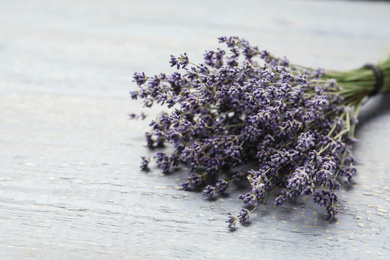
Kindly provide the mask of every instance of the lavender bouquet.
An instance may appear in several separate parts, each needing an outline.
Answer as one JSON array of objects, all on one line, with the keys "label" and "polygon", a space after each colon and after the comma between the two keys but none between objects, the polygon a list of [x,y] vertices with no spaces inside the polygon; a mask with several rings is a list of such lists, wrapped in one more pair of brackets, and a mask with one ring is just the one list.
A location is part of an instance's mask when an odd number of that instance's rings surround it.
[{"label": "lavender bouquet", "polygon": [[[171,57],[170,64],[180,70],[170,75],[160,74],[149,78],[143,73],[134,73],[134,80],[140,88],[131,92],[132,99],[142,98],[145,108],[156,104],[165,105],[168,109],[150,123],[151,130],[145,134],[148,147],[161,146],[168,141],[174,148],[172,153],[157,152],[154,159],[165,174],[172,168],[184,164],[188,166],[188,180],[181,185],[185,190],[202,187],[204,196],[212,198],[224,193],[233,182],[246,183],[249,189],[238,197],[245,206],[237,215],[229,213],[227,222],[230,228],[238,222],[244,223],[248,221],[251,213],[266,202],[272,191],[277,190],[278,194],[274,199],[274,205],[281,206],[289,199],[301,196],[311,196],[314,202],[325,208],[328,221],[338,213],[336,192],[343,183],[349,183],[356,172],[356,160],[352,154],[352,145],[355,141],[354,132],[360,108],[366,98],[379,92],[390,90],[390,58],[377,66],[369,65],[359,69],[345,72],[326,71],[290,64],[286,58],[278,58],[249,44],[246,40],[235,37],[221,37],[218,42],[226,44],[227,48],[204,52],[204,64],[191,64],[186,54]],[[141,169],[147,169],[150,158],[142,157]],[[139,117],[133,113],[130,117]]]}]

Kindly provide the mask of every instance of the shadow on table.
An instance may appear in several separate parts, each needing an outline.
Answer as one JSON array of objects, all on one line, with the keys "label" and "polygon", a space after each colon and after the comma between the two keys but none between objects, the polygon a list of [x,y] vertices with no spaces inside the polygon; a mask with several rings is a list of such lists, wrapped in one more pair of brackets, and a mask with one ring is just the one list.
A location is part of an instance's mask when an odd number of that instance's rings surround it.
[{"label": "shadow on table", "polygon": [[372,97],[363,107],[360,113],[358,118],[359,122],[356,127],[356,131],[355,135],[359,135],[359,130],[371,121],[379,116],[390,113],[390,93],[386,93],[375,97]]}]

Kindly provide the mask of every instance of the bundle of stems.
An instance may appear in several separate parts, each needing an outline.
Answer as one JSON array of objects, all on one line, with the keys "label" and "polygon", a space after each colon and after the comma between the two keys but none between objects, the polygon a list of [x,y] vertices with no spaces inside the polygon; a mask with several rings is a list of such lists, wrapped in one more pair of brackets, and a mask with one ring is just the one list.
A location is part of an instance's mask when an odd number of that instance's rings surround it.
[{"label": "bundle of stems", "polygon": [[[338,72],[329,70],[323,77],[325,79],[335,79],[338,85],[342,87],[342,92],[341,90],[339,94],[344,98],[344,104],[351,106],[357,106],[361,105],[362,101],[366,98],[379,93],[380,92],[386,92],[390,91],[390,57],[384,61],[379,63],[376,67],[380,70],[380,74],[382,74],[382,79],[378,79],[374,69],[370,68],[370,66],[360,68],[354,70]],[[378,80],[382,82],[377,89]]]}]

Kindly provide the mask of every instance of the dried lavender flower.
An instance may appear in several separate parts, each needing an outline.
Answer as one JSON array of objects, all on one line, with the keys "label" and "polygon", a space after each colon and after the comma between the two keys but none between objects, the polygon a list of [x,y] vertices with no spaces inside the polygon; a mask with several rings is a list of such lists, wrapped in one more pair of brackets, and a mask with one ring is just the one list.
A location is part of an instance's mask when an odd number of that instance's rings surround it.
[{"label": "dried lavender flower", "polygon": [[141,170],[146,170],[148,167],[149,161],[150,163],[150,158],[148,158],[143,156],[141,157],[142,161],[140,166]]},{"label": "dried lavender flower", "polygon": [[[220,37],[219,42],[225,44],[227,49],[204,52],[204,63],[189,68],[190,62],[187,54],[171,57],[170,64],[180,70],[169,75],[161,74],[149,78],[143,73],[135,73],[133,78],[140,89],[130,92],[132,99],[142,98],[145,108],[158,104],[168,107],[170,112],[164,112],[150,123],[151,130],[146,133],[147,147],[160,146],[169,141],[175,150],[170,154],[159,152],[154,157],[159,167],[166,173],[181,163],[186,164],[189,168],[187,181],[181,185],[185,190],[200,186],[204,187],[202,194],[208,198],[216,197],[227,190],[230,183],[248,181],[248,191],[238,197],[244,204],[253,207],[250,211],[244,207],[236,217],[229,212],[228,227],[234,227],[236,222],[245,223],[256,208],[265,203],[269,194],[275,189],[279,189],[280,193],[274,200],[275,206],[282,206],[287,200],[301,196],[312,196],[314,202],[325,208],[327,221],[333,219],[338,212],[336,191],[341,187],[341,183],[349,183],[356,173],[356,160],[352,154],[352,145],[356,140],[353,135],[359,111],[365,97],[369,96],[375,89],[377,75],[369,68],[365,68],[343,73],[313,69],[291,64],[286,58],[280,59],[273,56],[269,52],[250,45],[246,40],[235,37]],[[378,65],[386,78],[383,90],[390,90],[390,59]],[[146,169],[150,159],[142,157],[141,169]],[[247,162],[257,162],[257,167],[249,167]],[[214,185],[215,177],[220,178]],[[365,80],[359,81],[359,77]]]}]

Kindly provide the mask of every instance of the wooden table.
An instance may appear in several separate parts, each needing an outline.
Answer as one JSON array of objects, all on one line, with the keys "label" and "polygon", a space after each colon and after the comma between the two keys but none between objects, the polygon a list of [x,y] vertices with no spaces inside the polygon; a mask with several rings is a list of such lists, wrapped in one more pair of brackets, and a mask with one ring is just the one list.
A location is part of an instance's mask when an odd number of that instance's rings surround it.
[{"label": "wooden table", "polygon": [[238,212],[242,203],[237,200],[238,190],[232,188],[230,195],[211,201],[205,200],[199,192],[186,192],[178,188],[186,176],[181,171],[165,176],[153,165],[148,174],[139,170],[140,156],[154,154],[145,146],[144,135],[147,121],[130,121],[127,114],[143,110],[139,103],[130,100],[128,91],[136,87],[131,78],[135,71],[151,74],[171,71],[168,64],[170,54],[187,53],[194,62],[200,62],[204,50],[218,48],[217,37],[237,35],[279,56],[285,55],[296,64],[342,70],[359,67],[367,62],[375,63],[390,53],[390,2],[334,1],[268,1],[250,0],[239,2],[230,0],[206,1],[99,0],[95,1],[1,0],[0,8],[0,259],[304,259],[321,258],[342,259],[390,259],[390,94],[370,99],[361,115],[357,136],[361,140],[354,148],[360,163],[354,184],[339,191],[340,212],[335,222],[325,222],[323,209],[314,205],[306,197],[276,209],[272,204],[258,210],[248,227],[240,226],[233,232],[226,227],[227,212]]}]

